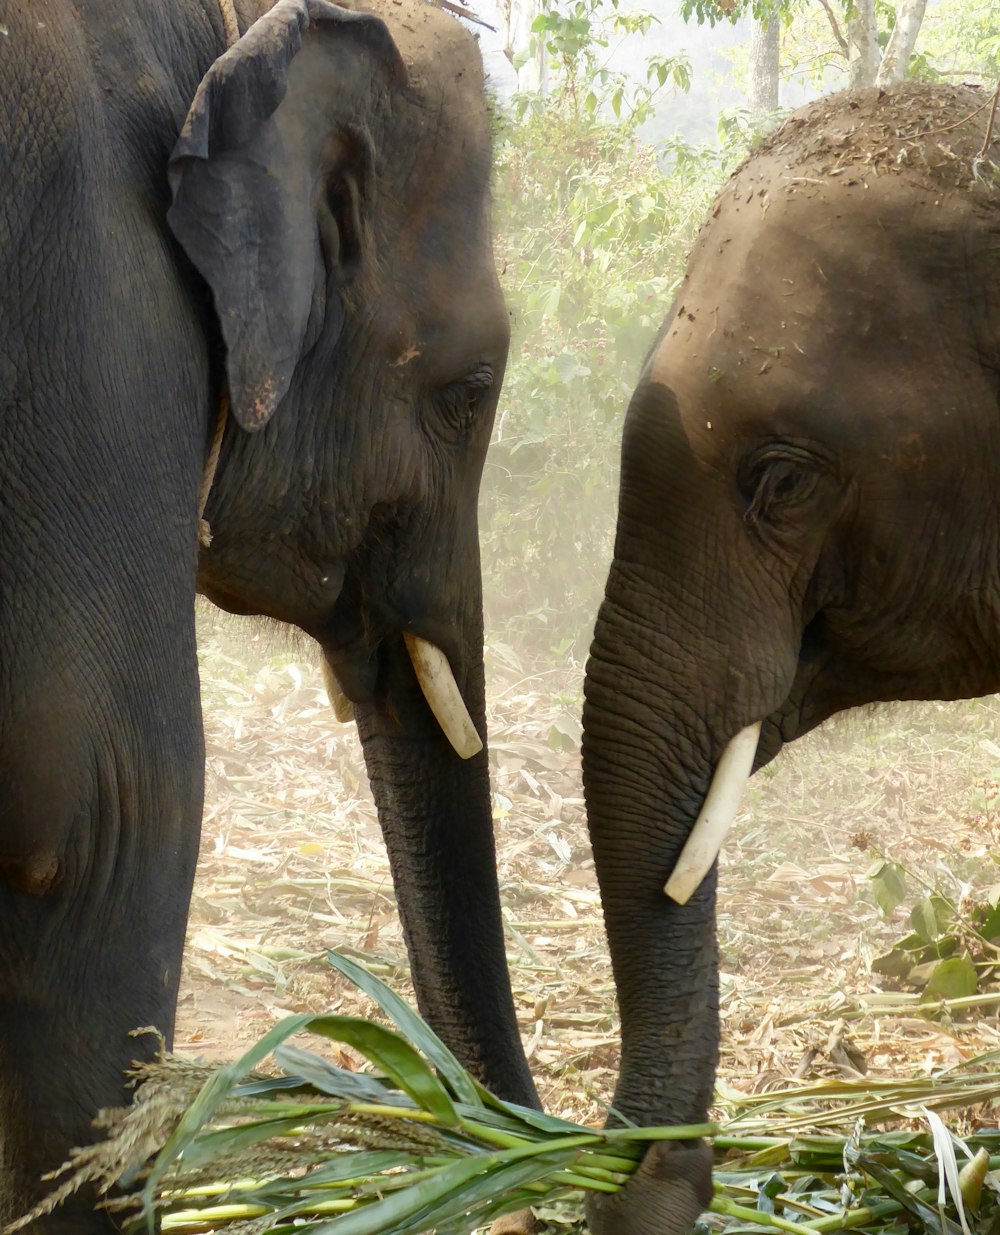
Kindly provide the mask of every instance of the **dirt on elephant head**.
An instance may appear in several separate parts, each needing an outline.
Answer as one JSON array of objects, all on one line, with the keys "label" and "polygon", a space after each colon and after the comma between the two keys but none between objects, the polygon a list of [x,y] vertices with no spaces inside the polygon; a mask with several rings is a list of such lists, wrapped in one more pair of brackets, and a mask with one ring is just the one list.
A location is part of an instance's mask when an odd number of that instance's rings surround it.
[{"label": "dirt on elephant head", "polygon": [[991,126],[994,103],[994,93],[967,86],[913,81],[889,89],[873,88],[837,93],[805,106],[786,119],[749,157],[733,177],[738,177],[748,163],[766,156],[780,160],[797,173],[825,178],[857,174],[876,176],[907,171],[925,175],[928,181],[944,188],[978,190],[988,197],[1000,191],[1000,124]]},{"label": "dirt on elephant head", "polygon": [[907,82],[889,89],[871,88],[828,95],[792,113],[747,156],[720,191],[691,248],[689,270],[700,253],[727,245],[739,234],[754,229],[771,209],[821,199],[836,218],[857,193],[868,199],[923,200],[936,208],[957,197],[961,210],[987,216],[991,227],[1000,224],[1000,113],[994,117],[995,92],[941,83]]}]

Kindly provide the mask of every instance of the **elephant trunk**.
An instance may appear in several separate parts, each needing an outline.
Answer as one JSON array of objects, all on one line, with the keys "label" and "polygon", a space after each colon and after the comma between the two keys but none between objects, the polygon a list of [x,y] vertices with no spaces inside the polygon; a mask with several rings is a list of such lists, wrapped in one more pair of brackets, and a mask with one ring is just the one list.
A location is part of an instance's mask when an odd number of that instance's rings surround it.
[{"label": "elephant trunk", "polygon": [[[715,798],[732,796],[715,776],[721,762],[737,762],[737,781],[749,774],[760,720],[771,708],[795,657],[755,663],[754,647],[763,647],[756,621],[706,617],[707,603],[698,610],[692,572],[677,571],[689,588],[668,588],[661,545],[652,557],[630,552],[620,529],[618,550],[597,624],[585,685],[583,768],[589,827],[601,893],[622,1023],[622,1057],[613,1108],[639,1125],[703,1123],[712,1102],[719,1041],[719,987],[715,917],[717,848],[692,866],[685,847],[697,819],[718,822]],[[711,1199],[711,1154],[703,1144],[690,1142],[649,1151],[642,1170],[619,1196],[590,1204],[590,1223],[595,1235],[668,1235],[686,1230]],[[736,802],[722,802],[731,820]]]},{"label": "elephant trunk", "polygon": [[385,646],[377,700],[355,708],[368,771],[388,853],[419,1006],[423,1015],[478,1079],[509,1100],[537,1107],[538,1101],[519,1037],[507,968],[497,878],[486,738],[481,595],[477,587],[460,622],[460,649],[450,655],[455,681],[476,732],[478,751],[457,753],[428,703],[412,659],[412,639],[396,639]]},{"label": "elephant trunk", "polygon": [[[693,730],[697,719],[688,715],[681,726],[664,715],[664,699],[649,697],[662,688],[650,681],[650,663],[627,663],[623,650],[636,645],[635,634],[621,629],[629,622],[605,602],[599,618],[585,685],[583,764],[589,827],[602,898],[623,1027],[621,1073],[613,1105],[635,1123],[702,1123],[712,1098],[718,1043],[718,983],[715,932],[715,873],[714,868],[682,906],[663,892],[707,791],[713,768],[706,733]],[[668,733],[683,733],[683,742],[671,744]]]}]

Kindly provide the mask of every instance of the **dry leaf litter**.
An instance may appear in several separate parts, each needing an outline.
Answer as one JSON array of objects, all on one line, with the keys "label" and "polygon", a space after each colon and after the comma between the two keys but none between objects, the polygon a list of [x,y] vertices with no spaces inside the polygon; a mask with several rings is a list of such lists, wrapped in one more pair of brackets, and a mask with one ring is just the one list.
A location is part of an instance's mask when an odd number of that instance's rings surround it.
[{"label": "dry leaf litter", "polygon": [[[886,921],[871,896],[865,870],[883,854],[961,902],[1000,884],[994,857],[1000,850],[998,700],[907,705],[842,715],[788,748],[755,779],[722,860],[718,927],[722,960],[723,1084],[749,1093],[815,1076],[901,1076],[925,1074],[1000,1045],[1000,994],[965,1016],[927,1017],[870,971],[871,961],[907,931],[907,904]],[[335,722],[309,648],[275,644],[270,634],[203,610],[201,649],[207,753],[207,810],[188,938],[176,1046],[182,1056],[205,1061],[232,1059],[286,1013],[335,1011],[371,1015],[374,1006],[323,963],[325,949],[334,948],[359,958],[409,999],[412,995],[389,872],[354,727]],[[578,745],[582,665],[528,673],[507,655],[488,656],[492,777],[508,954],[523,1039],[547,1109],[578,1122],[601,1121],[612,1095],[618,1060],[618,1019],[583,808]],[[351,1051],[341,1047],[337,1062],[352,1066]]]}]

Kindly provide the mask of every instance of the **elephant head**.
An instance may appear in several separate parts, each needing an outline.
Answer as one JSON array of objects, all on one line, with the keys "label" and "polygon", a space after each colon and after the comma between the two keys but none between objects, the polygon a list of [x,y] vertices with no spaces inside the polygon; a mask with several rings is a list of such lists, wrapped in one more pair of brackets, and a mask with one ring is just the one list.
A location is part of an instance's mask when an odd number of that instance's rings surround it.
[{"label": "elephant head", "polygon": [[[587,671],[583,750],[587,809],[621,1010],[623,1045],[615,1108],[637,1123],[700,1123],[712,1102],[720,1030],[715,926],[716,856],[747,776],[792,740],[840,709],[879,700],[968,697],[1000,688],[1000,529],[997,525],[1000,209],[996,165],[980,159],[986,117],[970,90],[915,85],[824,99],[789,118],[721,191],[695,243],[676,301],[646,362],[625,419],[617,540]],[[710,1154],[691,1142],[675,1152],[656,1150],[623,1194],[592,1206],[592,1227],[601,1235],[685,1230],[710,1196]]]},{"label": "elephant head", "polygon": [[516,1028],[506,972],[496,883],[486,755],[477,512],[479,483],[507,355],[509,326],[492,258],[488,192],[491,152],[478,50],[467,30],[432,6],[411,2],[381,6],[382,16],[314,0],[279,0],[210,70],[202,82],[172,156],[170,226],[211,292],[231,413],[206,511],[212,535],[199,567],[199,588],[224,609],[267,615],[298,626],[319,642],[337,715],[356,717],[393,869],[420,1005],[482,1079],[524,1101],[535,1101]]}]

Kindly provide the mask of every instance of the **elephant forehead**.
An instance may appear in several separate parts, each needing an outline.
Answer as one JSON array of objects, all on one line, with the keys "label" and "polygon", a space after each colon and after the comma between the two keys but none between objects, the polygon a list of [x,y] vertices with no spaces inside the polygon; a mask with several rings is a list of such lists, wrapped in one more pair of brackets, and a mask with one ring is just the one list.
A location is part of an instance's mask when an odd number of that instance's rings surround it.
[{"label": "elephant forehead", "polygon": [[[738,436],[784,434],[865,441],[878,434],[907,435],[916,420],[923,435],[952,415],[988,401],[982,356],[994,354],[996,190],[988,173],[978,180],[970,170],[984,137],[963,122],[980,109],[968,91],[914,85],[894,92],[840,95],[794,114],[722,189],[696,239],[681,289],[645,370],[644,381],[668,389],[698,457],[717,462],[721,444]],[[955,112],[954,123],[931,123],[926,117],[939,108]]]},{"label": "elephant forehead", "polygon": [[[442,83],[427,78],[419,83],[419,92],[398,100],[393,112],[393,147],[400,159],[386,170],[380,190],[378,285],[383,318],[405,337],[399,349],[430,370],[431,376],[452,379],[482,361],[506,357],[508,326],[492,253],[489,204],[490,144],[476,51],[476,57]],[[463,104],[466,84],[479,83],[478,90]],[[457,24],[450,18],[441,18],[449,27]],[[470,51],[463,41],[456,50]]]},{"label": "elephant forehead", "polygon": [[390,279],[383,278],[376,300],[374,335],[383,358],[398,374],[410,377],[417,375],[432,386],[458,381],[485,363],[500,377],[506,361],[510,334],[507,313],[487,239],[477,246],[466,246],[462,254],[456,254],[451,245],[443,246],[437,255],[395,253]]},{"label": "elephant forehead", "polygon": [[788,329],[793,323],[807,341],[814,331],[856,338],[879,322],[928,318],[935,309],[937,280],[957,253],[952,231],[938,235],[913,204],[901,203],[895,195],[856,194],[833,187],[821,196],[791,196],[754,204],[750,214],[733,206],[731,220],[718,217],[693,254],[680,317],[691,325],[699,317],[701,330],[712,331],[715,317],[723,328],[722,339],[749,339],[756,329]]},{"label": "elephant forehead", "polygon": [[488,204],[488,146],[478,147],[454,134],[435,137],[423,147],[428,157],[421,168],[415,168],[407,186],[407,194],[397,217],[395,251],[399,259],[419,267],[422,278],[447,282],[476,279],[491,256]]},{"label": "elephant forehead", "polygon": [[933,385],[955,368],[956,322],[967,331],[968,288],[955,272],[962,269],[962,238],[956,229],[942,226],[940,212],[899,201],[898,195],[851,191],[834,184],[818,194],[781,196],[769,205],[767,194],[748,203],[731,194],[701,234],[675,306],[647,368],[647,377],[676,391],[682,408],[694,416],[714,407],[720,417],[726,408],[751,407],[767,417],[806,415],[810,408],[829,409],[844,395],[863,400],[865,388],[879,386],[883,400],[923,379]]},{"label": "elephant forehead", "polygon": [[356,7],[378,14],[386,24],[405,64],[411,84],[421,93],[428,94],[428,84],[433,82],[432,91],[446,90],[451,94],[464,97],[470,106],[482,108],[482,62],[478,42],[474,35],[452,16],[424,0],[366,0]]},{"label": "elephant forehead", "polygon": [[392,155],[381,181],[381,202],[391,233],[386,239],[393,249],[394,262],[419,267],[422,279],[440,277],[449,282],[460,276],[477,277],[480,265],[490,257],[489,195],[491,147],[481,93],[474,106],[462,107],[455,97],[409,96],[398,103],[393,113],[390,146]]},{"label": "elephant forehead", "polygon": [[403,330],[406,337],[401,357],[396,357],[396,363],[409,363],[433,384],[451,381],[465,376],[484,362],[489,363],[499,377],[506,359],[509,340],[508,318],[494,270],[485,270],[473,282],[455,283],[429,298],[422,298]]}]

